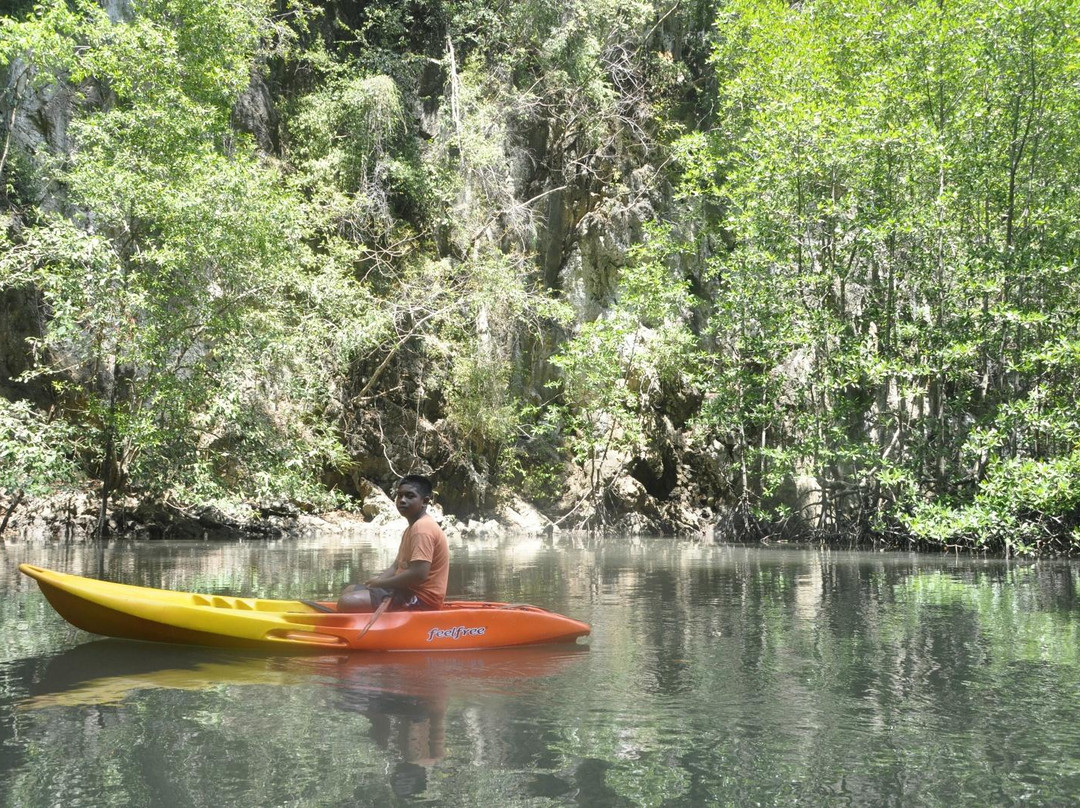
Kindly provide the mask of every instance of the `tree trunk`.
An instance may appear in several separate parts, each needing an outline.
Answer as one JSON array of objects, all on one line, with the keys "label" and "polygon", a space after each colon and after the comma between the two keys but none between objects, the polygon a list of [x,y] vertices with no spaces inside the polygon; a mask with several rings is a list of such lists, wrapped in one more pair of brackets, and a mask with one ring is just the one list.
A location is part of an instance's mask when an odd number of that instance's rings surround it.
[{"label": "tree trunk", "polygon": [[3,519],[0,523],[0,536],[3,535],[7,528],[11,515],[21,502],[24,496],[23,488],[16,491],[13,501],[4,515]]}]

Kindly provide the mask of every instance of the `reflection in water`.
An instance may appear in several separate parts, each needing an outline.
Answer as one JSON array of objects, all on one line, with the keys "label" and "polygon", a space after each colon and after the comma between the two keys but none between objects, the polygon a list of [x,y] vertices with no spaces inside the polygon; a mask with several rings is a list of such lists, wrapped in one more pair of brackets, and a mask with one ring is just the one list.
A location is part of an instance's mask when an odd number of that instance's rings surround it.
[{"label": "reflection in water", "polygon": [[390,787],[397,796],[410,796],[423,793],[427,788],[428,769],[445,757],[445,726],[450,684],[445,678],[423,676],[398,680],[391,672],[380,670],[374,682],[365,670],[345,669],[340,672],[340,697],[337,702],[340,709],[361,714],[371,723],[370,735],[380,749],[396,751],[397,760],[390,775]]},{"label": "reflection in water", "polygon": [[274,660],[250,654],[191,647],[160,645],[104,638],[79,645],[51,659],[30,689],[30,694],[16,704],[19,709],[30,710],[57,707],[115,704],[142,690],[157,688],[199,691],[221,685],[284,685],[295,683],[297,675],[274,664]]},{"label": "reflection in water", "polygon": [[0,805],[138,805],[350,807],[412,804],[528,806],[662,806],[666,808],[741,805],[957,806],[1074,804],[1080,780],[1080,566],[1062,561],[1023,565],[985,559],[720,546],[702,542],[554,538],[517,547],[510,538],[452,547],[455,595],[536,603],[593,623],[588,647],[459,653],[275,657],[108,641],[71,631],[11,569],[22,561],[144,585],[232,594],[321,597],[359,570],[384,565],[397,543],[270,544],[7,548],[0,574]]},{"label": "reflection in water", "polygon": [[[158,690],[197,691],[251,687],[293,688],[314,686],[333,694],[325,709],[362,716],[369,722],[369,736],[377,747],[392,753],[395,760],[389,779],[390,789],[398,796],[418,795],[427,789],[428,771],[446,755],[446,714],[453,697],[473,698],[521,691],[529,681],[563,672],[589,653],[586,646],[548,646],[468,652],[431,652],[272,657],[257,654],[104,639],[79,645],[51,659],[17,707],[20,712],[60,708],[117,705],[142,693]],[[272,697],[252,696],[252,701],[273,702]]]},{"label": "reflection in water", "polygon": [[116,705],[142,691],[158,689],[196,691],[245,686],[295,687],[314,683],[331,688],[334,698],[330,708],[363,715],[370,724],[370,736],[381,749],[393,751],[398,758],[390,779],[393,792],[401,797],[425,791],[429,768],[445,757],[445,726],[448,703],[453,695],[508,694],[533,679],[561,672],[589,651],[585,646],[557,645],[464,652],[359,653],[321,656],[268,657],[262,654],[104,639],[79,645],[51,659],[26,696],[15,705],[21,711],[63,707]]},{"label": "reflection in water", "polygon": [[275,657],[255,652],[232,651],[111,639],[100,639],[79,645],[50,659],[17,707],[24,710],[61,706],[113,704],[141,690],[154,688],[201,690],[218,686],[266,685],[285,686],[325,680],[338,688],[343,706],[367,712],[376,704],[393,704],[395,699],[421,699],[444,703],[447,692],[506,692],[533,678],[556,674],[589,652],[587,646],[555,645],[474,651],[375,653]]}]

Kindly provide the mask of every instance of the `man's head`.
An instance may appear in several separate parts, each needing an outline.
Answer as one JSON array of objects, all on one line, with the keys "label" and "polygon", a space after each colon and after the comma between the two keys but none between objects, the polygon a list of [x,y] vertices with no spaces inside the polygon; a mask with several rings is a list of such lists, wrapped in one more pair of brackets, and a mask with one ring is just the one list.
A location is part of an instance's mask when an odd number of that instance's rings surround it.
[{"label": "man's head", "polygon": [[417,474],[408,474],[401,479],[398,484],[399,489],[403,484],[408,484],[415,488],[420,495],[424,497],[431,497],[433,493],[433,484],[429,477]]},{"label": "man's head", "polygon": [[426,512],[426,506],[430,502],[433,489],[430,479],[421,475],[407,475],[399,481],[395,498],[395,503],[398,511],[412,523]]}]

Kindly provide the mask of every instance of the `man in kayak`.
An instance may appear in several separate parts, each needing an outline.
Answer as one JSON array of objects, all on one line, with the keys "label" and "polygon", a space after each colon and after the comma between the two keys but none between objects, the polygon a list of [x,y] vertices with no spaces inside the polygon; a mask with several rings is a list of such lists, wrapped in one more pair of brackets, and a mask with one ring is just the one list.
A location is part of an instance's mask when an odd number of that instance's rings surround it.
[{"label": "man in kayak", "polygon": [[344,589],[337,603],[338,612],[372,612],[386,599],[392,597],[391,609],[436,610],[442,607],[448,583],[449,551],[445,534],[426,508],[432,499],[433,487],[429,477],[411,474],[399,480],[395,498],[396,508],[410,522],[403,534],[394,565],[361,585],[353,584]]}]

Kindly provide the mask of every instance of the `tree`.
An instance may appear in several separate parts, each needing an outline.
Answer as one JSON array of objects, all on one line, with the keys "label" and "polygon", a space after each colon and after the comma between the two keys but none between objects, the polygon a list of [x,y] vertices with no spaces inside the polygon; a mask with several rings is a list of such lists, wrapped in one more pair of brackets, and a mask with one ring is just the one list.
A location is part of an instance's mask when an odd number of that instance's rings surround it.
[{"label": "tree", "polygon": [[[897,7],[870,0],[857,3],[818,2],[794,5],[731,2],[722,6],[718,58],[727,127],[693,150],[694,157],[725,175],[721,195],[735,247],[715,264],[715,284],[722,298],[712,323],[725,360],[717,364],[707,422],[735,437],[750,459],[746,495],[767,506],[778,481],[809,474],[819,490],[808,512],[817,528],[850,524],[858,533],[902,521],[919,537],[930,539],[920,502],[936,498],[945,509],[984,490],[998,463],[1012,469],[1013,459],[1052,460],[1075,452],[1075,431],[1065,406],[1064,345],[1077,324],[1076,293],[1060,268],[1074,264],[1076,210],[1067,190],[1075,177],[1077,92],[1069,77],[1078,56],[1066,22],[1076,13],[1075,3],[922,3]],[[992,532],[991,541],[1011,543],[1005,530]],[[1009,508],[1015,516],[1028,507],[1018,502]]]},{"label": "tree", "polygon": [[697,355],[697,341],[687,323],[694,300],[687,281],[676,279],[677,250],[669,228],[657,226],[643,245],[631,251],[627,264],[619,270],[614,304],[594,320],[583,324],[551,359],[561,372],[558,382],[563,403],[562,417],[576,461],[587,470],[593,518],[602,524],[608,515],[604,497],[634,459],[644,453],[654,429],[651,412],[664,397],[665,389],[692,387]]},{"label": "tree", "polygon": [[44,215],[9,235],[0,278],[5,285],[31,284],[40,290],[48,326],[37,345],[40,373],[50,377],[60,397],[64,418],[77,427],[90,453],[84,458],[104,481],[102,510],[112,489],[126,485],[185,498],[264,496],[286,492],[313,494],[311,472],[340,454],[332,426],[315,417],[331,397],[335,346],[314,336],[355,294],[347,282],[326,275],[308,261],[298,204],[272,168],[260,162],[251,143],[228,126],[232,102],[247,85],[257,49],[270,21],[267,3],[223,0],[219,2],[144,3],[131,19],[112,21],[97,4],[83,1],[67,16],[45,6],[14,28],[27,46],[41,38],[55,43],[48,53],[13,49],[82,88],[87,100],[71,123],[73,150],[54,170],[68,192],[62,212]]}]

